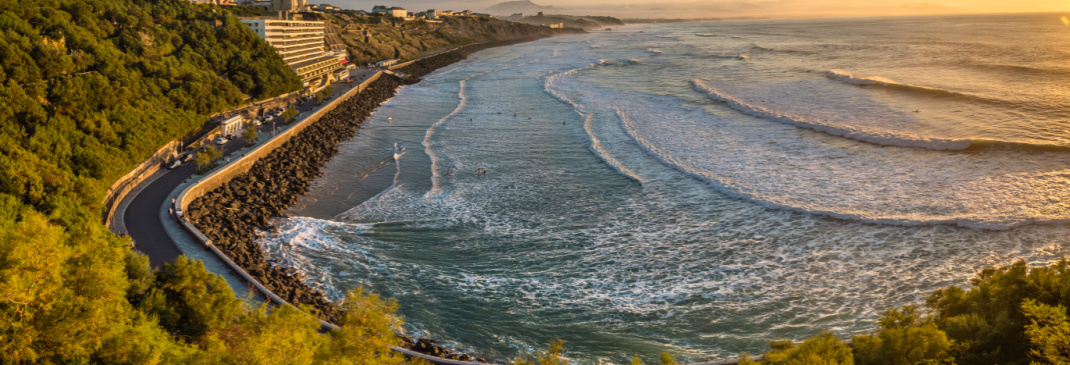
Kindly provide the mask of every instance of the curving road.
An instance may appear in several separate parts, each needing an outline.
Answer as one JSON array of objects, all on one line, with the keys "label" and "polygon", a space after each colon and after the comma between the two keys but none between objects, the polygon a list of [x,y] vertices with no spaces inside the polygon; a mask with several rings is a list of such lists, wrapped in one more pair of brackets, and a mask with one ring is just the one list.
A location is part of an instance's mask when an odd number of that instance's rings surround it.
[{"label": "curving road", "polygon": [[[173,170],[166,170],[133,196],[121,217],[126,228],[127,234],[133,239],[136,249],[147,255],[154,268],[166,262],[171,262],[184,253],[179,247],[191,247],[188,245],[179,245],[178,239],[187,242],[196,242],[187,231],[166,227],[178,225],[175,220],[165,221],[169,219],[167,212],[176,189],[196,172],[196,166],[191,162]],[[371,75],[367,71],[356,74],[351,83],[334,83],[334,97],[341,95]],[[238,138],[223,145],[224,161],[232,154],[244,147],[244,142]],[[275,123],[265,122],[258,129],[261,136],[270,136],[272,127],[282,128],[281,118],[274,118]],[[311,100],[296,106],[300,112],[312,111],[316,106],[316,102]]]}]

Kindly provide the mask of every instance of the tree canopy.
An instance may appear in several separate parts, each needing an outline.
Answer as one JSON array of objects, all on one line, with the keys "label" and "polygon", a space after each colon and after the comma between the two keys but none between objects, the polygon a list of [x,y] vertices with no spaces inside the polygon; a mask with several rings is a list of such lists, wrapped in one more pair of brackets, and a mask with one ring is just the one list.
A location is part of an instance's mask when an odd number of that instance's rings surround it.
[{"label": "tree canopy", "polygon": [[268,98],[298,89],[302,85],[273,49],[223,8],[177,0],[0,0],[0,93],[5,99],[0,105],[0,363],[112,363],[119,364],[287,362],[331,362],[351,354],[394,361],[385,348],[363,349],[360,344],[382,345],[398,340],[381,326],[392,324],[394,306],[363,294],[349,296],[352,303],[365,303],[363,319],[335,334],[321,334],[317,320],[294,308],[246,308],[220,277],[206,271],[201,263],[182,257],[153,271],[147,258],[130,249],[131,240],[111,234],[102,223],[103,200],[107,187],[166,143],[202,127],[210,115],[254,99]]}]

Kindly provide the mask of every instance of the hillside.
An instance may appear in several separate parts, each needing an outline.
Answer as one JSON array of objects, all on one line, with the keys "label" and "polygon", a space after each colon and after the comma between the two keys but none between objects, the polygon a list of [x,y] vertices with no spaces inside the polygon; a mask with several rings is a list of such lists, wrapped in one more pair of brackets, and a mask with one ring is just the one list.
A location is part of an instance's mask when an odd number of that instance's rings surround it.
[{"label": "hillside", "polygon": [[[313,360],[344,364],[348,359],[382,356],[376,351],[396,340],[390,331],[397,321],[385,315],[393,308],[375,297],[353,295],[349,304],[363,321],[338,333],[320,335],[316,319],[286,307],[271,310],[246,308],[221,278],[206,272],[201,264],[183,258],[153,270],[145,257],[130,249],[131,240],[111,234],[101,222],[105,188],[164,144],[200,127],[213,114],[252,99],[264,98],[298,89],[302,85],[273,49],[224,9],[180,0],[0,0],[0,96],[0,210],[0,363],[110,363],[121,364],[198,363],[309,363]],[[276,351],[272,344],[286,344],[287,351]]]},{"label": "hillside", "polygon": [[536,4],[529,0],[517,0],[515,1],[507,1],[496,4],[485,9],[485,12],[498,16],[506,16],[518,13],[525,13],[534,14],[538,12],[558,12],[565,9],[552,6],[544,6]]},{"label": "hillside", "polygon": [[441,22],[419,21],[407,21],[391,18],[361,15],[350,11],[328,12],[326,16],[348,49],[351,61],[359,65],[390,59],[411,59],[425,53],[445,48],[480,42],[505,40],[517,38],[549,35],[558,30],[483,17],[443,17]]},{"label": "hillside", "polygon": [[505,19],[512,22],[516,22],[533,25],[554,24],[561,23],[567,28],[590,29],[595,29],[625,25],[625,23],[619,19],[607,16],[584,16],[562,15],[558,14],[530,15],[526,14],[522,17],[511,16]]}]

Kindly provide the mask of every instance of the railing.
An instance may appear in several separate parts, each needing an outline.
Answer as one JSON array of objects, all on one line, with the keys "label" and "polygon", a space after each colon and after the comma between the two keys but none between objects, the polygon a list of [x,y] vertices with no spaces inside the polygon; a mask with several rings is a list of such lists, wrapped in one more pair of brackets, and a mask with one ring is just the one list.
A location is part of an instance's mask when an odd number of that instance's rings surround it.
[{"label": "railing", "polygon": [[[242,157],[213,172],[182,190],[176,200],[180,211],[184,211],[196,199],[228,182],[232,178],[248,171],[261,158],[266,157],[269,153],[289,140],[345,100],[364,91],[369,85],[384,74],[378,72],[367,80],[309,116],[281,132],[277,136],[248,152]],[[277,305],[293,306],[267,288],[211,243],[211,239],[202,233],[186,217],[178,218],[184,229],[205,246],[228,267]],[[420,358],[436,364],[445,365],[476,365],[481,363],[445,359],[423,354],[397,347],[391,348],[406,355]],[[337,325],[317,318],[321,325],[332,330],[339,329]]]},{"label": "railing", "polygon": [[104,225],[117,234],[128,234],[122,224],[116,225],[114,223],[116,209],[126,196],[142,182],[161,168],[169,159],[178,154],[181,144],[177,139],[169,142],[159,149],[148,159],[137,166],[127,174],[115,181],[106,193],[103,203],[105,210],[102,218]]}]

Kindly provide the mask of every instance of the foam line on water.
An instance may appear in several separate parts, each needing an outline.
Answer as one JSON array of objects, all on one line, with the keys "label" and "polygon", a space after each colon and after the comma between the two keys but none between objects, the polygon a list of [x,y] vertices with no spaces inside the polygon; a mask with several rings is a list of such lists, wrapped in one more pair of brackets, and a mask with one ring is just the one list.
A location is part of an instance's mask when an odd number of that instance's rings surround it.
[{"label": "foam line on water", "polygon": [[[478,77],[522,66],[518,64],[472,74],[466,77],[458,82],[458,97],[459,101],[457,107],[449,113],[431,125],[427,130],[421,143],[425,147],[425,152],[429,157],[431,161],[432,181],[432,189],[424,198],[433,198],[438,196],[443,192],[442,183],[445,176],[444,172],[440,170],[440,165],[442,158],[435,152],[433,137],[438,129],[442,127],[452,118],[464,110],[468,103],[468,99],[465,93],[468,81]],[[550,56],[537,58],[525,63],[532,64],[545,60],[551,59],[559,55],[554,49]],[[519,56],[512,59],[517,60]]]},{"label": "foam line on water", "polygon": [[886,87],[898,90],[909,92],[919,93],[927,95],[938,95],[965,98],[969,99],[973,101],[988,103],[998,103],[997,101],[963,93],[931,87],[914,85],[898,82],[888,78],[880,76],[870,76],[866,77],[854,75],[844,70],[833,69],[826,73],[826,78],[848,84],[865,86],[870,85]]},{"label": "foam line on water", "polygon": [[[1070,222],[1061,205],[1051,205],[1050,200],[1061,201],[1057,196],[1067,195],[1058,186],[1065,183],[1070,173],[1067,164],[1050,166],[1056,171],[1037,173],[1032,166],[1022,166],[1021,172],[1007,173],[1001,171],[1011,166],[1017,157],[992,154],[1000,162],[994,162],[993,171],[974,171],[960,184],[951,183],[951,177],[947,175],[947,184],[932,197],[922,196],[916,197],[895,195],[879,198],[867,195],[868,190],[880,191],[885,188],[878,186],[856,192],[840,192],[840,199],[808,201],[797,194],[837,195],[834,190],[823,192],[803,189],[814,177],[791,174],[792,182],[782,182],[789,185],[804,184],[794,189],[764,187],[756,182],[759,176],[741,175],[737,172],[726,171],[727,175],[717,172],[721,167],[703,165],[702,161],[691,161],[696,157],[665,150],[664,140],[655,143],[646,137],[652,127],[643,128],[624,111],[618,107],[611,107],[626,133],[643,150],[663,163],[704,182],[726,195],[753,202],[766,207],[868,223],[901,226],[951,225],[979,229],[1006,230],[1030,224],[1065,224]],[[917,171],[886,170],[886,174],[909,176],[916,174],[928,175],[939,167],[932,167]],[[876,199],[873,209],[860,210],[850,202],[864,199]],[[918,184],[935,184],[944,179],[939,176],[919,176],[913,179]],[[860,171],[844,166],[839,174],[850,172],[860,178],[877,172],[873,171]],[[987,196],[1000,204],[972,204],[980,196]],[[963,164],[968,157],[957,158],[952,155],[946,163]],[[926,160],[941,161],[940,152],[926,151],[922,153],[935,155]],[[897,151],[894,156],[908,155],[911,150]],[[1045,165],[1042,159],[1035,163],[1038,167]],[[770,176],[765,179],[782,179],[782,176]],[[945,171],[944,175],[957,173]],[[725,176],[734,176],[733,181]],[[935,205],[944,201],[944,206]]]},{"label": "foam line on water", "polygon": [[642,183],[645,181],[639,174],[626,166],[606,151],[601,141],[596,135],[593,130],[593,126],[594,120],[591,113],[587,112],[585,107],[571,99],[562,93],[554,89],[554,85],[559,78],[571,76],[583,70],[606,64],[610,60],[602,60],[597,63],[581,68],[574,69],[549,76],[544,83],[544,91],[562,102],[572,106],[575,111],[584,119],[584,130],[590,141],[590,145],[589,150],[610,166],[621,174]]},{"label": "foam line on water", "polygon": [[[910,132],[887,130],[871,126],[853,125],[844,120],[830,121],[781,111],[772,107],[753,103],[723,91],[707,82],[694,79],[690,81],[696,91],[702,93],[712,100],[722,102],[741,113],[762,119],[863,142],[886,146],[921,148],[937,151],[977,150],[999,148],[1042,152],[1047,151],[1070,152],[1070,146],[1056,144],[1012,141],[984,138],[956,138],[918,135]],[[862,85],[869,83],[883,83],[882,78],[853,78],[851,83]],[[868,117],[873,118],[885,117],[882,121],[893,121],[892,114]],[[872,126],[878,122],[869,122]]]},{"label": "foam line on water", "polygon": [[975,141],[968,139],[944,138],[929,136],[920,136],[832,123],[808,119],[801,116],[782,112],[759,105],[751,104],[721,91],[705,82],[696,79],[691,81],[696,91],[703,93],[712,100],[722,102],[734,109],[745,114],[767,120],[813,130],[836,136],[879,145],[923,148],[935,150],[963,150],[969,148]]},{"label": "foam line on water", "polygon": [[394,149],[395,151],[393,155],[396,167],[396,171],[393,182],[392,186],[397,186],[401,173],[401,157],[405,154],[406,150],[405,147],[398,142],[394,142]]}]

